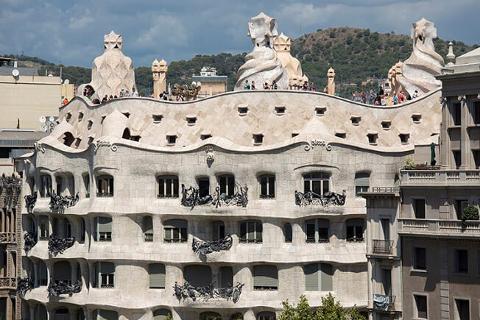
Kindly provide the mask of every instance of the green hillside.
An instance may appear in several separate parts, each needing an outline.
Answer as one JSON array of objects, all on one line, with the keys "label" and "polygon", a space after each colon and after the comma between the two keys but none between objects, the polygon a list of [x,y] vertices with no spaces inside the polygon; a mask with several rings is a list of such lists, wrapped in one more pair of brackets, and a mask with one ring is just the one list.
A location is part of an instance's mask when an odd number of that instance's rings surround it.
[{"label": "green hillside", "polygon": [[[303,35],[293,41],[292,54],[298,58],[302,64],[304,72],[316,86],[320,90],[326,86],[326,72],[330,65],[336,70],[336,84],[337,90],[341,96],[349,97],[352,91],[356,91],[377,86],[375,79],[386,77],[389,68],[399,60],[405,60],[410,55],[412,48],[412,43],[409,36],[390,33],[385,34],[363,29],[345,28],[330,28]],[[229,90],[233,89],[238,68],[243,64],[245,54],[233,54],[222,53],[215,55],[198,55],[189,60],[170,61],[167,77],[169,83],[190,83],[192,74],[198,74],[203,66],[209,66],[216,67],[219,75],[227,75],[229,80],[228,85]],[[91,72],[89,68],[70,66],[62,66],[63,78],[68,78],[71,83],[79,84],[90,82]],[[150,66],[136,68],[136,81],[140,94],[147,96],[151,94],[152,80]],[[35,57],[19,56],[20,65],[33,66],[39,67],[39,74],[45,74],[46,70],[58,75],[61,67]],[[461,42],[454,41],[454,53],[458,56],[479,46],[468,46]],[[448,48],[448,42],[440,39],[435,39],[435,46],[438,53],[445,58]]]}]

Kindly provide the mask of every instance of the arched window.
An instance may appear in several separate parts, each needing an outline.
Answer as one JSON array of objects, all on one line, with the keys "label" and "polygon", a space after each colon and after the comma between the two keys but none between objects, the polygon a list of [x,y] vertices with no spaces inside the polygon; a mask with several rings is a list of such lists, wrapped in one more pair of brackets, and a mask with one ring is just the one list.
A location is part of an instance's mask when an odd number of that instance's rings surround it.
[{"label": "arched window", "polygon": [[312,264],[308,264],[303,267],[305,278],[305,291],[332,291],[332,283],[333,269],[330,264],[320,263],[314,263]]},{"label": "arched window", "polygon": [[110,175],[99,175],[96,182],[97,184],[97,197],[112,197],[114,194],[114,178]]},{"label": "arched window", "polygon": [[210,267],[206,265],[191,265],[189,266],[185,266],[183,272],[184,270],[184,279],[193,286],[198,287],[202,287],[210,285],[212,282],[212,273]]},{"label": "arched window", "polygon": [[240,242],[243,243],[262,243],[263,239],[262,238],[263,229],[262,222],[257,220],[247,220],[249,221],[244,221],[240,223]]},{"label": "arched window", "polygon": [[52,192],[52,180],[50,175],[48,174],[41,174],[40,177],[40,197],[48,197]]},{"label": "arched window", "polygon": [[84,185],[85,197],[88,198],[90,197],[90,177],[89,173],[83,173],[82,176],[83,183]]},{"label": "arched window", "polygon": [[369,187],[369,183],[370,173],[366,172],[357,172],[355,175],[355,195],[358,196],[363,192],[368,192]]},{"label": "arched window", "polygon": [[325,219],[311,219],[305,221],[305,225],[306,243],[313,243],[317,242],[320,243],[329,242],[329,220]]},{"label": "arched window", "polygon": [[42,215],[38,217],[39,221],[39,240],[48,240],[50,235],[50,231],[49,220],[48,216],[47,216]]},{"label": "arched window", "polygon": [[62,138],[63,138],[63,144],[70,147],[74,141],[75,139],[71,132],[65,132]]},{"label": "arched window", "polygon": [[292,225],[289,223],[285,223],[283,226],[283,230],[284,238],[286,243],[291,243],[292,241]]},{"label": "arched window", "polygon": [[153,312],[153,320],[165,320],[172,316],[170,310],[166,309],[158,309]]},{"label": "arched window", "polygon": [[274,312],[267,311],[263,311],[263,312],[258,313],[256,317],[256,320],[276,320],[276,316]]},{"label": "arched window", "polygon": [[360,242],[364,240],[364,225],[365,223],[363,219],[350,219],[346,221],[346,239],[347,241]]},{"label": "arched window", "polygon": [[152,217],[150,216],[144,216],[142,220],[142,229],[144,237],[144,241],[147,242],[152,242],[153,240],[153,224]]},{"label": "arched window", "polygon": [[325,172],[313,172],[304,175],[304,193],[311,192],[313,197],[319,198],[326,193],[330,191],[330,174]]},{"label": "arched window", "polygon": [[45,262],[42,260],[38,260],[37,271],[37,277],[38,281],[37,286],[47,286],[48,282],[47,269]]},{"label": "arched window", "polygon": [[254,290],[278,290],[278,270],[276,266],[272,265],[258,265],[253,267],[254,286]]},{"label": "arched window", "polygon": [[164,241],[169,243],[176,242],[186,242],[188,237],[187,228],[188,224],[186,220],[176,219],[171,219],[173,220],[168,220],[164,222]]},{"label": "arched window", "polygon": [[153,263],[148,265],[149,279],[149,288],[156,289],[164,289],[165,287],[165,265],[163,264],[157,263]]}]

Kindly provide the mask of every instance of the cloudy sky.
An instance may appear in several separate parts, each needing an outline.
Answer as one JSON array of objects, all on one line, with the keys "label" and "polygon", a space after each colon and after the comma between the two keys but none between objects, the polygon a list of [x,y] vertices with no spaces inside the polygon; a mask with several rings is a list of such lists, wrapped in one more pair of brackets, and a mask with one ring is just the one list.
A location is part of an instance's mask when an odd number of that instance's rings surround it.
[{"label": "cloudy sky", "polygon": [[336,1],[280,0],[271,1],[255,0],[71,0],[0,0],[0,54],[21,54],[37,56],[53,62],[74,65],[89,66],[93,58],[102,52],[103,35],[113,30],[123,35],[125,54],[132,57],[136,66],[149,65],[154,58],[163,58],[168,61],[191,58],[194,54],[207,54],[225,52],[250,52],[251,44],[246,35],[248,18],[262,11],[277,18],[280,31],[293,37],[324,28],[342,26],[369,28],[373,31],[409,34],[411,23],[423,17],[435,22],[440,37],[449,40],[458,40],[471,44],[480,43],[480,0],[428,0],[424,1],[406,0],[340,0]]}]

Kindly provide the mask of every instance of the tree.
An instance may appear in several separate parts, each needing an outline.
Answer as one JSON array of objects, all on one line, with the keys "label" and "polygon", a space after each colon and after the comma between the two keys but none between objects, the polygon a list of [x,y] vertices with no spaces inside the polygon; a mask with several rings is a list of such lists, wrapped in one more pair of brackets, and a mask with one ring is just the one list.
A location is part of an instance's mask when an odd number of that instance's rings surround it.
[{"label": "tree", "polygon": [[339,302],[335,300],[334,296],[330,293],[326,297],[322,297],[322,305],[318,308],[315,316],[315,320],[347,320],[347,313],[342,307]]},{"label": "tree", "polygon": [[303,294],[300,298],[298,303],[296,307],[290,304],[289,304],[288,300],[284,302],[282,302],[283,308],[282,312],[278,320],[315,320],[314,314],[314,310],[310,306],[306,297]]}]

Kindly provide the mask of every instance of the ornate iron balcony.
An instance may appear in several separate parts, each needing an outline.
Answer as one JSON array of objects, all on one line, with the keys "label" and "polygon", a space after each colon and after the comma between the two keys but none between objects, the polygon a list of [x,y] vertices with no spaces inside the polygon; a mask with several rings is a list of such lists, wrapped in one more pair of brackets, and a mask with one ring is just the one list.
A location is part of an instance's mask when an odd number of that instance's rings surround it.
[{"label": "ornate iron balcony", "polygon": [[393,242],[392,240],[373,240],[373,253],[376,254],[384,254],[386,255],[391,254]]},{"label": "ornate iron balcony", "polygon": [[379,294],[374,294],[373,297],[373,308],[374,310],[383,311],[388,311],[393,308],[395,301],[395,296]]},{"label": "ornate iron balcony", "polygon": [[60,195],[50,194],[50,202],[49,206],[51,211],[55,213],[64,213],[65,208],[73,207],[79,201],[79,197],[78,193],[74,196],[64,196]]},{"label": "ornate iron balcony", "polygon": [[34,286],[33,279],[31,278],[22,278],[18,277],[16,281],[17,282],[16,285],[17,285],[16,289],[18,293],[22,296],[25,296],[26,292],[32,290]]},{"label": "ornate iron balcony", "polygon": [[4,244],[5,243],[15,243],[16,241],[16,236],[15,232],[0,232],[0,243]]},{"label": "ornate iron balcony", "polygon": [[3,206],[9,209],[16,206],[18,202],[18,198],[21,192],[21,179],[13,175],[11,176],[6,176],[4,173],[0,178],[0,195],[4,195],[4,204]]},{"label": "ornate iron balcony", "polygon": [[37,200],[37,193],[36,191],[31,195],[26,195],[24,196],[26,208],[28,213],[33,213],[33,210]]},{"label": "ornate iron balcony", "polygon": [[324,206],[324,207],[332,205],[337,206],[342,206],[345,204],[346,196],[346,190],[343,190],[342,194],[337,193],[333,192],[327,192],[322,195],[310,191],[305,193],[295,191],[295,204],[299,206],[318,205]]},{"label": "ornate iron balcony", "polygon": [[49,297],[54,296],[56,297],[63,294],[67,294],[70,296],[75,293],[79,293],[81,290],[81,286],[82,284],[80,280],[75,281],[72,285],[71,281],[61,280],[51,280],[48,287],[48,293]]},{"label": "ornate iron balcony", "polygon": [[228,195],[224,193],[220,193],[220,187],[217,186],[213,195],[208,194],[208,195],[201,197],[200,194],[199,188],[190,187],[186,188],[182,183],[182,195],[181,204],[192,209],[196,206],[201,205],[211,205],[217,208],[223,205],[226,206],[231,206],[246,207],[248,203],[248,198],[247,196],[248,188],[246,185],[242,187],[238,185],[235,186],[235,191],[233,195]]},{"label": "ornate iron balcony", "polygon": [[24,249],[27,254],[36,244],[37,243],[35,235],[31,233],[27,232],[24,235]]},{"label": "ornate iron balcony", "polygon": [[62,253],[67,249],[73,246],[75,239],[74,237],[60,238],[56,237],[55,235],[51,235],[49,238],[48,246],[48,250],[50,254],[56,255],[60,253]]},{"label": "ornate iron balcony", "polygon": [[232,246],[233,240],[231,236],[227,235],[222,239],[211,241],[206,241],[198,240],[194,238],[192,244],[192,250],[197,254],[201,256],[205,256],[206,255],[214,252],[218,252],[224,250],[229,250]]},{"label": "ornate iron balcony", "polygon": [[210,299],[224,299],[228,301],[231,300],[235,303],[238,302],[244,284],[237,282],[238,283],[234,286],[223,288],[216,288],[211,284],[207,286],[201,287],[196,287],[189,284],[187,280],[183,285],[179,285],[176,281],[174,287],[174,294],[179,301],[183,300],[187,300],[189,298],[195,302],[198,298],[204,301],[208,301]]}]

